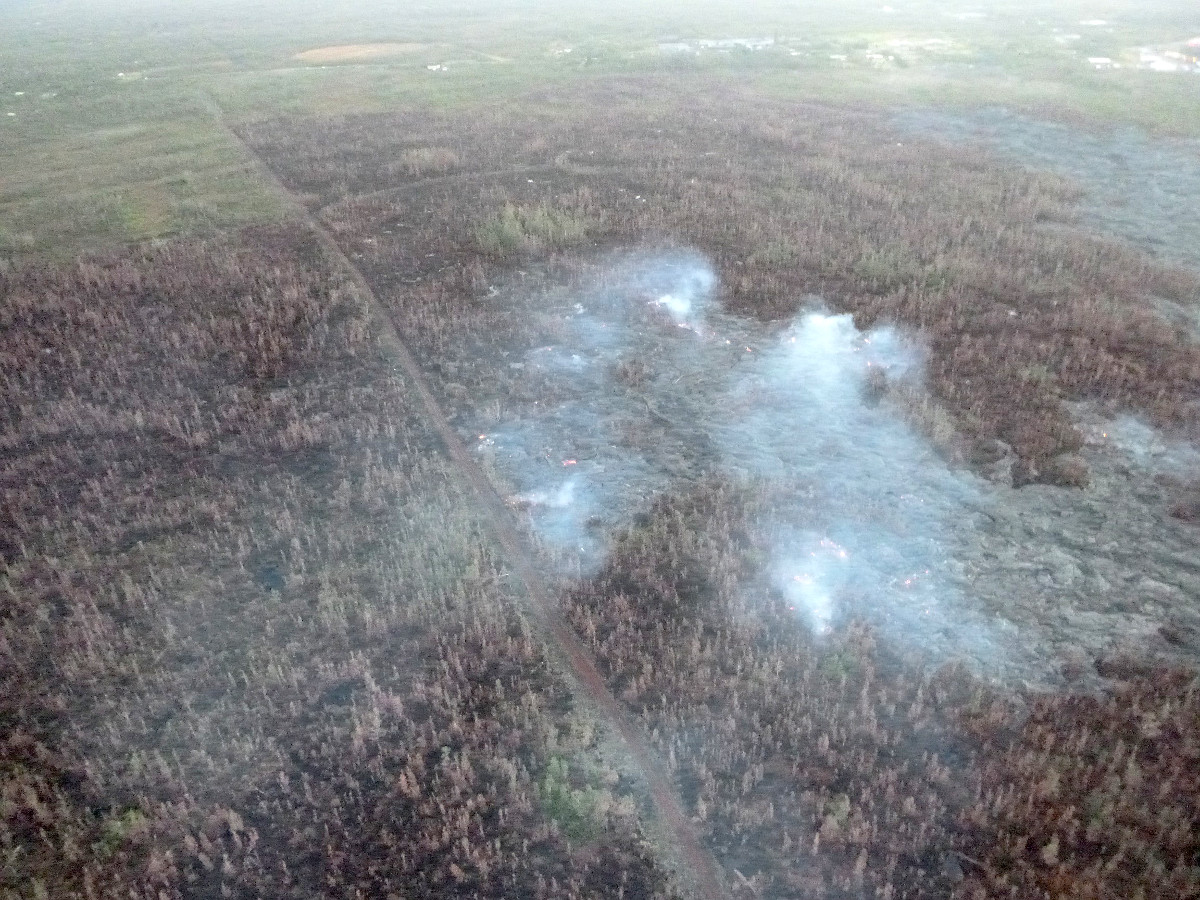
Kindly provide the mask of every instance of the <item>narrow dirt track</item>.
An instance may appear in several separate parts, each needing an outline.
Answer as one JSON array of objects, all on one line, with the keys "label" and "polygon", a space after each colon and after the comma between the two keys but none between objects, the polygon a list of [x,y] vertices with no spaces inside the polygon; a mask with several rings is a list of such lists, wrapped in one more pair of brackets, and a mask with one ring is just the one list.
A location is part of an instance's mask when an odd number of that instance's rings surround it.
[{"label": "narrow dirt track", "polygon": [[499,494],[456,434],[416,360],[400,336],[399,327],[356,266],[318,220],[219,116],[218,121],[293,209],[297,218],[307,225],[328,255],[369,302],[380,341],[417,395],[454,465],[456,472],[477,498],[496,537],[515,573],[524,584],[530,604],[526,611],[544,637],[557,649],[570,675],[623,744],[629,759],[637,765],[653,803],[656,821],[647,823],[676,867],[679,886],[701,900],[727,900],[731,895],[721,867],[703,845],[678,796],[670,773],[642,730],[610,692],[591,655],[559,611],[553,597],[533,563],[529,546]]}]

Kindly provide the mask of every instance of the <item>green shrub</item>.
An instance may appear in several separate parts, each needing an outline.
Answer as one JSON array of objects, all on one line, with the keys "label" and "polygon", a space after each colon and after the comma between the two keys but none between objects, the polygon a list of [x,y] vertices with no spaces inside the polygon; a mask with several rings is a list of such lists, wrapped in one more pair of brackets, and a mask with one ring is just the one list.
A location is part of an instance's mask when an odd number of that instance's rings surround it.
[{"label": "green shrub", "polygon": [[550,761],[538,786],[539,799],[547,816],[557,823],[563,833],[574,843],[586,843],[597,839],[604,832],[606,813],[611,805],[611,798],[605,790],[589,786],[574,788],[571,783],[568,761],[560,757],[553,757]]},{"label": "green shrub", "polygon": [[533,207],[519,207],[507,202],[499,213],[476,227],[476,241],[485,253],[502,256],[519,251],[566,247],[578,243],[588,236],[595,223],[587,217],[543,204]]},{"label": "green shrub", "polygon": [[119,849],[131,835],[140,830],[148,823],[145,816],[139,809],[129,808],[119,815],[109,819],[103,824],[100,840],[95,844],[94,849],[101,858],[109,857]]}]

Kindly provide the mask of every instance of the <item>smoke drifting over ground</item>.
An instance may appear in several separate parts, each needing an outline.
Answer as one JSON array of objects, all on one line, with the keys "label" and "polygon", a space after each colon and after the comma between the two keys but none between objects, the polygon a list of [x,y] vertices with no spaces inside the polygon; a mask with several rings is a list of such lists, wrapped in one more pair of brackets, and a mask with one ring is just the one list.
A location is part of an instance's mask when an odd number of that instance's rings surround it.
[{"label": "smoke drifting over ground", "polygon": [[1166,437],[1155,428],[1138,418],[1128,415],[1123,415],[1092,429],[1093,432],[1102,428],[1101,438],[1106,439],[1121,451],[1130,464],[1153,473],[1162,473],[1181,478],[1195,477],[1200,471],[1200,451],[1187,442]]},{"label": "smoke drifting over ground", "polygon": [[[527,512],[536,533],[550,549],[560,553],[568,567],[591,572],[603,559],[603,527],[624,524],[674,479],[694,470],[705,450],[703,435],[683,432],[654,410],[654,402],[673,393],[664,381],[700,361],[696,354],[705,307],[711,300],[715,279],[708,267],[694,254],[673,253],[657,257],[629,257],[612,261],[592,283],[565,303],[558,342],[528,349],[519,362],[507,364],[520,373],[519,392],[523,400],[514,419],[479,435],[479,450],[488,456],[503,479],[517,488],[509,502]],[[689,405],[702,398],[682,398]]]},{"label": "smoke drifting over ground", "polygon": [[705,261],[696,254],[676,251],[657,255],[627,255],[606,261],[588,283],[560,304],[563,310],[557,343],[532,347],[511,367],[522,373],[518,394],[524,399],[513,420],[480,436],[480,450],[492,456],[497,470],[516,488],[513,504],[527,509],[537,533],[552,547],[577,556],[585,570],[602,562],[604,552],[592,535],[599,527],[625,524],[673,481],[717,469],[720,460],[707,435],[712,403],[728,390],[732,341],[706,333],[717,280]]},{"label": "smoke drifting over ground", "polygon": [[461,422],[487,466],[564,577],[587,577],[601,570],[613,535],[638,522],[659,494],[685,495],[707,475],[766,485],[767,509],[758,525],[771,539],[759,590],[782,596],[817,637],[859,616],[875,624],[879,636],[934,663],[963,658],[983,676],[1062,685],[1064,662],[1101,656],[1126,643],[1161,653],[1187,653],[1200,624],[1191,599],[1200,588],[1194,561],[1194,526],[1165,514],[1196,469],[1196,453],[1129,418],[1114,419],[1072,408],[1086,439],[1082,452],[1093,477],[1086,492],[1034,485],[1017,491],[947,464],[921,435],[898,417],[890,386],[920,387],[923,349],[893,329],[858,332],[849,316],[831,314],[815,296],[792,322],[768,326],[724,313],[719,281],[702,256],[674,250],[617,255],[572,265],[572,275],[548,290],[531,291],[518,284],[497,293],[507,316],[527,319],[536,337],[516,346],[513,335],[491,335],[476,360],[477,416]]},{"label": "smoke drifting over ground", "polygon": [[605,536],[645,511],[654,495],[709,473],[768,480],[772,486],[770,583],[818,635],[854,616],[866,616],[914,650],[931,650],[933,656],[994,656],[982,619],[964,610],[954,581],[953,544],[972,523],[979,479],[951,471],[921,437],[877,402],[887,380],[920,379],[920,350],[890,328],[861,334],[849,316],[826,313],[818,299],[787,328],[770,328],[727,315],[717,306],[718,280],[704,259],[688,252],[625,256],[606,261],[590,284],[559,301],[564,313],[558,342],[528,349],[516,365],[523,400],[499,426],[478,433],[478,445],[503,482],[514,487],[509,502],[524,512],[543,545],[555,552],[567,573],[591,574],[605,561]]},{"label": "smoke drifting over ground", "polygon": [[728,403],[729,419],[721,429],[721,445],[727,464],[754,474],[789,480],[796,486],[790,508],[780,509],[774,564],[776,582],[818,633],[851,611],[901,621],[909,628],[927,629],[920,619],[940,619],[950,591],[942,576],[947,556],[947,520],[962,518],[962,506],[975,498],[972,491],[941,462],[917,434],[871,401],[872,388],[886,378],[916,377],[919,367],[916,352],[889,329],[860,334],[849,317],[813,312],[802,315],[775,344],[759,352],[750,373],[736,384]]}]

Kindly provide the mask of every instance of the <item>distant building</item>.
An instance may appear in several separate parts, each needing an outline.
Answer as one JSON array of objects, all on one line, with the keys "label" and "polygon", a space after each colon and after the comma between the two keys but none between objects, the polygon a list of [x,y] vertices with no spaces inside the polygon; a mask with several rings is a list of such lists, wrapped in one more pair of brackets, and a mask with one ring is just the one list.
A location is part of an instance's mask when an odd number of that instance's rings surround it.
[{"label": "distant building", "polygon": [[1137,68],[1145,70],[1171,73],[1200,71],[1200,48],[1192,48],[1185,44],[1179,44],[1172,47],[1154,48],[1139,48]]},{"label": "distant building", "polygon": [[758,51],[773,47],[776,43],[775,38],[727,38],[723,39],[704,39],[688,42],[681,41],[661,42],[658,46],[659,51],[666,53],[697,52],[704,50],[724,52],[736,50]]}]

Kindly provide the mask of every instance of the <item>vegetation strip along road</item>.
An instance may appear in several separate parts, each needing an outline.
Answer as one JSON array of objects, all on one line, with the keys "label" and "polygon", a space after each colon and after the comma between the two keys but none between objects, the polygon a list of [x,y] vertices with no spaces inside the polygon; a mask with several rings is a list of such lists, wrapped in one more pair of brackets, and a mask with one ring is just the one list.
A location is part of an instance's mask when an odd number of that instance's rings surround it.
[{"label": "vegetation strip along road", "polygon": [[290,206],[369,304],[381,345],[390,353],[417,394],[430,421],[454,463],[455,470],[480,503],[497,540],[526,589],[530,602],[529,611],[542,633],[559,652],[572,675],[599,714],[612,726],[641,772],[654,806],[658,837],[666,843],[670,858],[680,864],[677,873],[682,883],[703,900],[725,900],[729,895],[720,867],[703,845],[677,794],[671,776],[642,733],[609,690],[593,658],[557,609],[551,594],[531,560],[531,554],[501,497],[462,443],[429,386],[428,380],[401,336],[399,328],[360,271],[324,227],[257,154],[222,120],[218,120]]}]

